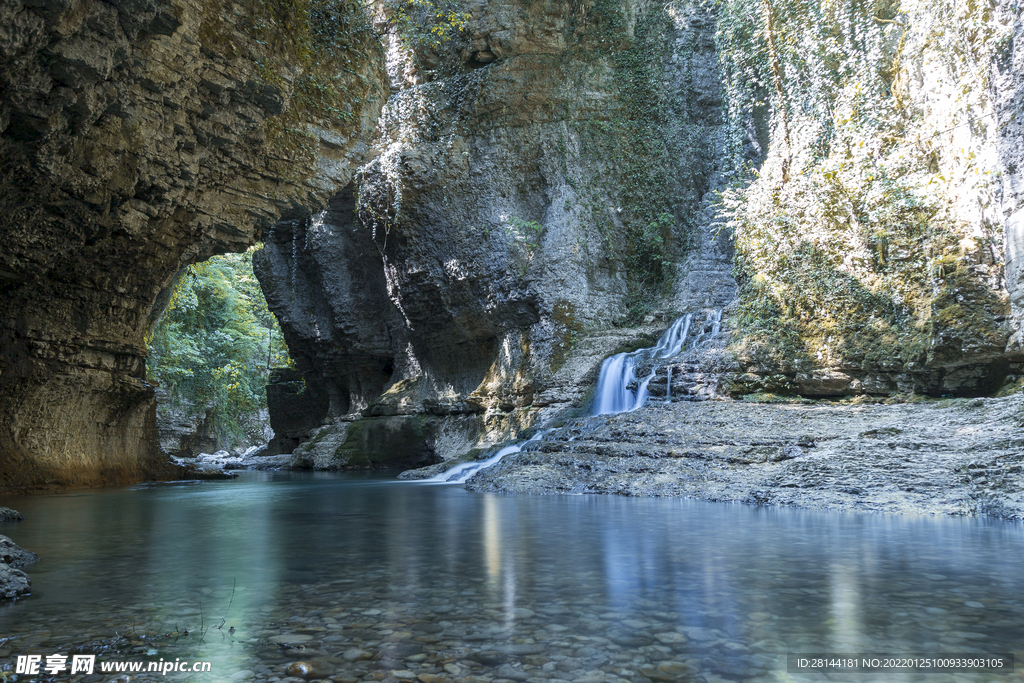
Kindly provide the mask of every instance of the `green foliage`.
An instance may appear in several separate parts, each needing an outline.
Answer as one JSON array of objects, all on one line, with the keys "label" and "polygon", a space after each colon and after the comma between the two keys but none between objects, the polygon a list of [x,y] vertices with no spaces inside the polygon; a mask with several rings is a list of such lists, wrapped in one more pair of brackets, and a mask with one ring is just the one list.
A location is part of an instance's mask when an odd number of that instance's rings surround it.
[{"label": "green foliage", "polygon": [[630,226],[629,236],[630,238],[627,250],[627,264],[631,271],[641,280],[641,284],[651,288],[668,280],[666,270],[670,263],[670,255],[666,248],[666,242],[670,237],[676,221],[672,213],[662,212],[647,224],[635,223]]},{"label": "green foliage", "polygon": [[[635,321],[657,306],[660,299],[670,291],[675,273],[673,266],[693,245],[693,217],[697,214],[716,156],[714,134],[706,128],[705,119],[694,116],[695,93],[685,84],[681,91],[666,87],[667,65],[686,62],[698,48],[696,32],[685,32],[687,42],[676,43],[680,35],[676,25],[689,15],[705,12],[704,2],[675,1],[636,14],[635,21],[624,13],[624,6],[615,0],[602,0],[581,5],[581,22],[596,39],[598,50],[611,72],[616,100],[603,117],[585,121],[578,132],[582,165],[590,177],[580,183],[567,179],[599,234],[605,255],[615,255],[625,270],[629,318]],[[566,155],[566,146],[560,143],[559,150]]]},{"label": "green foliage", "polygon": [[452,0],[386,0],[385,5],[387,16],[408,49],[414,49],[426,47],[436,49],[459,33],[464,30],[471,15],[465,12],[459,12],[460,4]]},{"label": "green foliage", "polygon": [[525,248],[528,256],[532,258],[536,251],[540,246],[540,241],[545,229],[543,225],[535,221],[528,221],[513,215],[509,220],[509,224],[505,226],[506,233]]},{"label": "green foliage", "polygon": [[[964,196],[984,207],[993,201],[992,171],[980,157],[980,136],[971,121],[988,114],[986,62],[994,54],[988,44],[998,32],[987,20],[988,7],[949,0],[854,5],[817,0],[720,0],[718,48],[725,78],[731,135],[727,146],[737,184],[722,195],[722,208],[736,239],[735,273],[740,286],[738,317],[749,352],[780,364],[801,356],[819,363],[850,363],[889,369],[931,360],[952,361],[972,344],[1001,345],[996,319],[1004,306],[985,281],[1002,266],[991,258],[997,236],[986,222],[964,211]],[[758,173],[749,172],[745,147],[754,117],[766,111],[770,114],[770,151]],[[932,93],[915,101],[907,64],[923,65]],[[965,300],[977,305],[968,316]]]},{"label": "green foliage", "polygon": [[147,375],[168,391],[174,407],[201,419],[209,405],[213,407],[213,429],[224,445],[238,445],[259,438],[263,429],[259,413],[266,408],[265,386],[270,367],[290,364],[287,349],[276,320],[269,310],[252,270],[251,250],[244,253],[216,256],[202,263],[189,266],[175,284],[168,307],[151,336]]}]

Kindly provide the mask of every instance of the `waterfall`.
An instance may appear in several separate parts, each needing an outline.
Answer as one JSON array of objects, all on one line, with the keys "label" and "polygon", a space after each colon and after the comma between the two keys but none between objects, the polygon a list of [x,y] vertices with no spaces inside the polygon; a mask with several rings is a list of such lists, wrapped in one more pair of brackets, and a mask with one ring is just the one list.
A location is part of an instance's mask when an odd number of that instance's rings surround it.
[{"label": "waterfall", "polygon": [[712,322],[712,336],[716,336],[720,333],[721,325],[721,321],[723,313],[723,309],[718,309],[713,313]]},{"label": "waterfall", "polygon": [[485,460],[462,463],[432,477],[422,480],[421,483],[464,483],[477,472],[490,467],[495,464],[508,454],[520,452],[525,444],[539,439],[551,429],[539,431],[527,441],[520,444],[514,444],[501,448],[493,455]]},{"label": "waterfall", "polygon": [[635,369],[638,361],[654,359],[667,359],[679,354],[683,349],[686,343],[693,314],[687,314],[674,322],[653,347],[617,354],[605,360],[601,367],[594,406],[591,412],[593,416],[633,411],[642,406],[648,397],[647,388],[655,373],[653,369],[644,379],[639,382],[635,391],[629,388],[636,380]]},{"label": "waterfall", "polygon": [[[653,347],[612,355],[602,363],[596,391],[596,398],[590,416],[620,413],[635,410],[643,405],[648,397],[648,385],[655,376],[656,364],[642,380],[636,379],[637,362],[670,359],[682,352],[688,341],[693,314],[687,314],[674,322]],[[476,473],[492,466],[509,454],[520,452],[527,443],[540,439],[552,429],[541,429],[528,441],[503,447],[485,460],[462,463],[434,476],[418,482],[437,484],[464,483]],[[717,310],[711,319],[713,334],[718,334],[722,312]],[[671,365],[668,369],[667,402],[671,394]],[[636,390],[630,389],[632,384],[636,384]]]},{"label": "waterfall", "polygon": [[667,369],[666,396],[666,403],[671,403],[671,392],[672,370],[672,366],[668,364]]},{"label": "waterfall", "polygon": [[658,343],[652,350],[655,358],[669,358],[673,357],[681,352],[687,340],[693,315],[692,313],[684,316],[676,320],[670,328],[663,334]]}]

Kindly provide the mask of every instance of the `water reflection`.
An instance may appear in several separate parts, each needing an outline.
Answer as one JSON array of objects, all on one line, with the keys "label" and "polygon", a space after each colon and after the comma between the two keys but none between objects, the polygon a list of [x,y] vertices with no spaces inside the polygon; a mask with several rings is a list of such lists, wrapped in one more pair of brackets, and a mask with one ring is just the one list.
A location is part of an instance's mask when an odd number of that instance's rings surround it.
[{"label": "water reflection", "polygon": [[[1020,649],[1024,537],[1020,525],[972,520],[824,514],[685,501],[582,496],[514,497],[474,494],[455,487],[412,486],[369,477],[248,473],[239,481],[187,486],[160,486],[0,501],[24,512],[28,520],[0,528],[45,559],[32,570],[34,597],[0,607],[0,633],[16,637],[0,647],[0,663],[19,651],[49,654],[125,632],[148,635],[190,632],[190,636],[136,639],[143,653],[156,642],[156,657],[210,659],[223,677],[266,681],[298,657],[318,657],[331,675],[368,680],[389,668],[457,679],[470,674],[574,680],[796,680],[785,672],[785,652],[997,653]],[[989,674],[906,675],[885,680],[988,680]],[[483,664],[471,658],[480,650],[505,652]],[[287,649],[289,637],[300,639],[304,650]],[[459,675],[442,669],[455,661]]]}]

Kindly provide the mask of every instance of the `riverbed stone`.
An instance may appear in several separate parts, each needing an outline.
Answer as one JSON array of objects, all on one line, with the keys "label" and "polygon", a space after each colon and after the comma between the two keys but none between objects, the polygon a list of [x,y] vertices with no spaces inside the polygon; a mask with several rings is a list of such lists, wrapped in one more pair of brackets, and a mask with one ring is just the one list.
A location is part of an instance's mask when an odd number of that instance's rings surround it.
[{"label": "riverbed stone", "polygon": [[15,568],[20,568],[39,561],[39,557],[35,553],[28,551],[14,543],[9,537],[0,534],[0,562],[7,564]]},{"label": "riverbed stone", "polygon": [[25,520],[24,519],[23,515],[16,510],[6,507],[0,506],[0,522],[12,522]]},{"label": "riverbed stone", "polygon": [[494,650],[484,650],[469,655],[468,658],[481,664],[487,666],[497,666],[508,661],[508,655],[502,652]]},{"label": "riverbed stone", "polygon": [[351,648],[343,652],[342,657],[347,661],[356,661],[369,659],[373,656],[371,653],[363,649],[357,648]]},{"label": "riverbed stone", "polygon": [[24,596],[29,594],[31,590],[31,580],[24,572],[5,563],[0,563],[0,598],[9,599]]},{"label": "riverbed stone", "polygon": [[269,639],[271,643],[280,644],[299,644],[308,642],[312,640],[313,636],[307,634],[289,633],[274,636]]}]

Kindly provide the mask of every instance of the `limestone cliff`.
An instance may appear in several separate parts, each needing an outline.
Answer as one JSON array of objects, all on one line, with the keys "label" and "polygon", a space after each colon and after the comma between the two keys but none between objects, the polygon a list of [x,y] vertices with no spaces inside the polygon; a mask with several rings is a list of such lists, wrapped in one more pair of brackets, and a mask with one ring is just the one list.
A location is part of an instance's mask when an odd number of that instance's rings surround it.
[{"label": "limestone cliff", "polygon": [[1024,309],[1021,111],[1024,105],[1020,10],[1013,3],[879,2],[869,6],[741,0],[717,3],[640,0],[465,0],[466,30],[445,41],[432,40],[428,15],[402,24],[406,33],[386,34],[387,55],[361,12],[339,1],[265,3],[183,0],[12,0],[0,8],[0,216],[0,485],[85,484],[138,479],[158,468],[153,391],[144,378],[145,335],[161,311],[161,295],[184,264],[266,239],[256,268],[299,368],[271,390],[271,401],[302,406],[279,429],[280,450],[298,449],[300,464],[327,468],[403,457],[407,464],[466,454],[584,400],[600,359],[620,346],[642,343],[681,311],[723,307],[734,339],[719,390],[832,396],[865,393],[981,394],[996,391],[1019,372]]},{"label": "limestone cliff", "polygon": [[220,252],[243,249],[280,218],[310,213],[349,180],[382,107],[387,88],[382,51],[363,19],[342,3],[281,3],[273,8],[234,1],[160,0],[13,0],[0,6],[0,189],[0,486],[41,484],[82,485],[137,480],[159,469],[153,388],[144,381],[145,336],[160,312],[159,296],[182,266]]},{"label": "limestone cliff", "polygon": [[720,42],[731,111],[766,104],[770,112],[769,153],[755,178],[725,194],[722,211],[734,231],[739,294],[733,317],[739,333],[735,346],[741,372],[729,377],[732,392],[798,393],[811,396],[914,394],[973,397],[1011,389],[1022,370],[1020,351],[1019,177],[1021,15],[1009,2],[998,5],[907,0],[841,8],[829,3],[762,3],[738,0],[722,4]]},{"label": "limestone cliff", "polygon": [[1024,24],[1019,7],[1009,2],[999,2],[995,18],[1009,28],[994,64],[992,84],[993,108],[997,120],[1000,189],[1001,193],[1000,218],[1004,221],[1005,279],[1011,305],[1011,337],[1009,349],[1019,353],[1024,345],[1024,114]]},{"label": "limestone cliff", "polygon": [[[702,5],[632,0],[592,3],[503,1],[462,5],[471,18],[464,34],[436,48],[407,36],[393,36],[389,61],[393,93],[384,111],[374,159],[360,169],[353,187],[336,196],[326,212],[275,226],[253,263],[308,387],[322,396],[330,425],[300,450],[300,461],[319,468],[398,458],[408,464],[457,455],[509,436],[542,415],[580,402],[604,354],[653,332],[673,311],[725,305],[734,296],[727,241],[717,239],[710,200],[723,181],[720,168],[724,123],[712,14]],[[641,330],[614,328],[630,319],[654,323]],[[749,140],[750,158],[757,158],[756,135]]]},{"label": "limestone cliff", "polygon": [[275,226],[258,271],[309,388],[329,424],[298,450],[300,466],[330,467],[391,458],[404,449],[416,463],[472,451],[571,404],[581,404],[600,357],[641,334],[619,327],[627,321],[666,319],[671,312],[725,306],[731,357],[713,356],[719,395],[771,392],[821,396],[868,394],[974,395],[997,392],[1024,370],[1020,356],[1022,214],[1020,205],[1021,17],[1008,2],[995,7],[906,1],[842,8],[830,3],[647,3],[642,0],[523,2],[462,3],[471,20],[464,35],[440,46],[395,35],[388,57],[392,91],[371,160],[325,213]]}]

